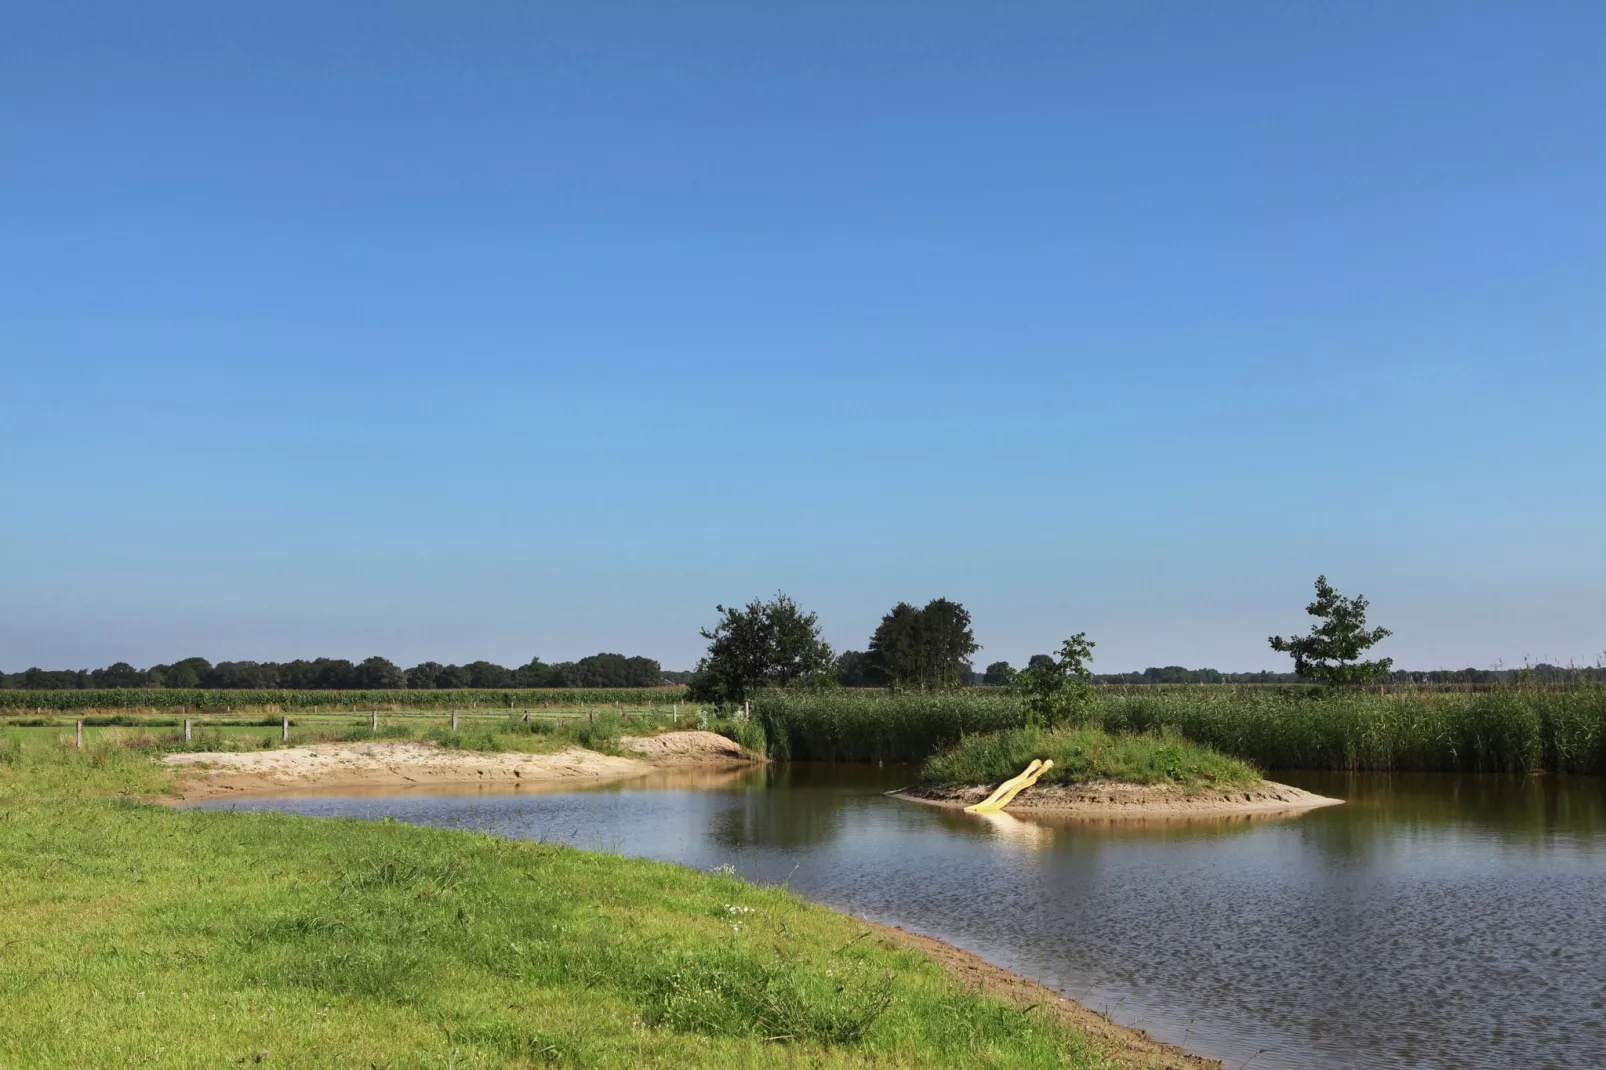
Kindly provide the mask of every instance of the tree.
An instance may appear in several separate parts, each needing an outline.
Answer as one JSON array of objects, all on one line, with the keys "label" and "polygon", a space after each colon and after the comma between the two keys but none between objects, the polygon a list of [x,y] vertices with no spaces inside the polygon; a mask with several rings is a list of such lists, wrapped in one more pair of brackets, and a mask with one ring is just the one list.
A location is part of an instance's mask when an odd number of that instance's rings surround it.
[{"label": "tree", "polygon": [[208,660],[200,657],[190,657],[166,666],[154,666],[146,672],[151,686],[182,689],[199,687],[204,676],[212,667]]},{"label": "tree", "polygon": [[354,681],[359,688],[369,690],[392,690],[405,689],[407,685],[407,675],[403,670],[383,657],[375,656],[364,660],[354,671]]},{"label": "tree", "polygon": [[542,662],[538,655],[524,665],[514,670],[514,676],[515,686],[522,688],[542,688],[551,687],[552,667]]},{"label": "tree", "polygon": [[513,673],[504,667],[488,661],[480,660],[468,664],[462,668],[468,679],[467,687],[479,689],[501,689],[511,687],[513,683]]},{"label": "tree", "polygon": [[1294,657],[1295,671],[1300,677],[1335,686],[1367,684],[1385,679],[1393,663],[1391,657],[1375,661],[1359,661],[1362,653],[1393,633],[1385,628],[1366,629],[1367,599],[1358,595],[1352,599],[1339,595],[1323,574],[1315,581],[1316,599],[1305,608],[1307,613],[1318,619],[1307,636],[1289,639],[1276,635],[1269,640],[1272,649]]},{"label": "tree", "polygon": [[835,668],[838,684],[842,687],[867,687],[876,686],[879,682],[878,676],[870,662],[868,654],[862,651],[847,650],[841,653],[836,659]]},{"label": "tree", "polygon": [[982,678],[983,685],[1000,686],[1009,684],[1016,674],[1016,670],[1006,661],[997,661],[987,666]]},{"label": "tree", "polygon": [[885,615],[869,641],[868,662],[887,685],[895,688],[952,689],[963,685],[967,680],[970,668],[970,656],[980,649],[973,637],[970,615],[961,604],[938,597],[919,610],[906,602],[901,602]]},{"label": "tree", "polygon": [[1095,644],[1086,638],[1085,632],[1079,632],[1063,642],[1057,657],[1034,655],[1026,669],[1015,675],[1013,686],[1022,699],[1030,721],[1052,728],[1083,719],[1092,700],[1092,675],[1085,664],[1092,660],[1091,649]]},{"label": "tree", "polygon": [[438,662],[426,661],[406,670],[406,680],[408,689],[416,690],[433,689],[440,687],[439,678],[445,667]]},{"label": "tree", "polygon": [[721,617],[712,630],[702,629],[700,634],[709,641],[708,654],[700,661],[690,690],[694,700],[741,704],[764,687],[786,687],[801,683],[824,683],[833,667],[832,649],[820,637],[816,614],[803,612],[787,595],[779,593],[768,603],[754,598],[744,609],[715,606]]},{"label": "tree", "polygon": [[126,662],[116,662],[104,668],[92,671],[90,675],[93,688],[138,688],[145,682],[145,674]]}]

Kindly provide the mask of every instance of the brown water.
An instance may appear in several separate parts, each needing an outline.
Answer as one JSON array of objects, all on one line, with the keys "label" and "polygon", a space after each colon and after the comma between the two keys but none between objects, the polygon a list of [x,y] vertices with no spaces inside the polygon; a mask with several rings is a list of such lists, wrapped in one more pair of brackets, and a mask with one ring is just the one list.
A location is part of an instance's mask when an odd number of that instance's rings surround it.
[{"label": "brown water", "polygon": [[385,817],[639,855],[710,868],[723,864],[840,909],[934,935],[1055,986],[1096,1009],[1191,1050],[1262,1070],[1326,1067],[1606,1067],[1606,780],[1432,775],[1281,775],[1286,781],[1348,802],[1289,818],[1132,822],[966,815],[887,799],[881,794],[910,780],[905,770],[796,765],[723,776],[651,779],[562,792],[322,794],[258,799],[245,804],[317,815]]}]

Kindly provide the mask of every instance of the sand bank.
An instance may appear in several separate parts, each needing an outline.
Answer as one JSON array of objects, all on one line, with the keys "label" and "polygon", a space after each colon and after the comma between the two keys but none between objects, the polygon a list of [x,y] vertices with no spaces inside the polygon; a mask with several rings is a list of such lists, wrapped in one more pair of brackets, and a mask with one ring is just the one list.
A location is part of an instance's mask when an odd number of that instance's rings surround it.
[{"label": "sand bank", "polygon": [[363,788],[463,784],[536,784],[623,779],[674,767],[728,767],[757,760],[735,743],[713,732],[691,731],[621,739],[619,749],[631,755],[609,755],[574,747],[543,754],[507,752],[491,753],[448,749],[431,742],[399,741],[318,744],[258,751],[181,753],[165,755],[164,762],[175,769],[178,792],[174,802],[312,788],[346,787]]},{"label": "sand bank", "polygon": [[[1094,782],[1072,785],[1036,785],[1019,794],[1006,808],[1010,813],[1079,814],[1111,817],[1130,816],[1234,814],[1267,813],[1309,809],[1343,802],[1286,785],[1264,780],[1257,786],[1232,790],[1210,789],[1189,789],[1176,785],[1141,785],[1107,782]],[[891,793],[892,797],[932,805],[961,808],[985,799],[993,789],[989,785],[951,788],[919,785]]]}]

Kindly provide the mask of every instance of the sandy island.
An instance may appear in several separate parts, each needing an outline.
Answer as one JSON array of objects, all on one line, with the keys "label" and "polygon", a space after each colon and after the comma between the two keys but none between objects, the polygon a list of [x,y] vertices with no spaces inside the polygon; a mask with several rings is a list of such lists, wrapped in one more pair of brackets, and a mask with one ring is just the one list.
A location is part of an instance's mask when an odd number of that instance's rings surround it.
[{"label": "sandy island", "polygon": [[631,756],[609,755],[574,747],[544,754],[506,752],[488,753],[443,748],[430,741],[329,743],[259,751],[175,753],[163,759],[177,774],[178,796],[167,801],[179,803],[229,796],[332,787],[370,788],[460,784],[548,784],[560,782],[613,780],[641,776],[671,767],[731,767],[760,760],[727,738],[706,731],[678,731],[650,737],[623,737],[618,746]]},{"label": "sandy island", "polygon": [[[1343,803],[1342,800],[1325,797],[1291,786],[1265,781],[1254,787],[1233,790],[1184,788],[1177,785],[1141,785],[1097,781],[1070,785],[1036,785],[1022,792],[1007,806],[1006,811],[1117,817],[1135,817],[1270,813],[1301,810]],[[917,785],[889,793],[890,797],[936,806],[961,808],[984,800],[993,790],[990,785],[952,788]]]}]

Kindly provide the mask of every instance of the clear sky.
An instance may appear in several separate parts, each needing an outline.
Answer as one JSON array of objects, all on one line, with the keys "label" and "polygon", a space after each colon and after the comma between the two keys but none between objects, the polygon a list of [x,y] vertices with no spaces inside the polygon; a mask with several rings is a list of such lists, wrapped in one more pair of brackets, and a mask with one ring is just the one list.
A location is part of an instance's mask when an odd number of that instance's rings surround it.
[{"label": "clear sky", "polygon": [[894,601],[954,597],[973,611],[983,661],[1023,658],[1085,628],[1104,672],[1173,663],[1238,670],[1288,666],[1265,637],[1298,630],[1316,573],[1369,597],[1399,664],[1424,668],[1599,657],[1606,628],[1606,4],[1550,2],[623,3],[90,3],[14,0],[0,19],[0,668],[311,656],[554,661],[609,649],[689,668],[715,605],[785,590],[819,614],[834,645],[858,648]]}]

